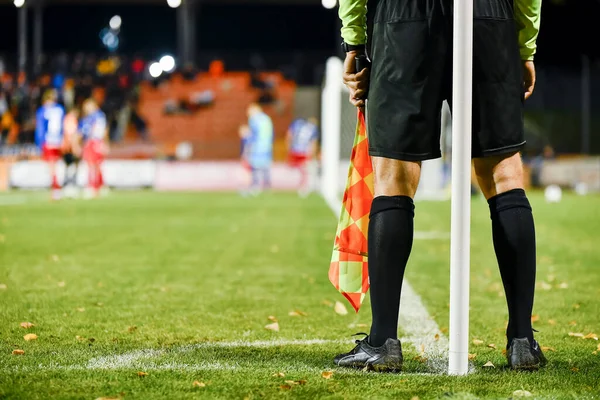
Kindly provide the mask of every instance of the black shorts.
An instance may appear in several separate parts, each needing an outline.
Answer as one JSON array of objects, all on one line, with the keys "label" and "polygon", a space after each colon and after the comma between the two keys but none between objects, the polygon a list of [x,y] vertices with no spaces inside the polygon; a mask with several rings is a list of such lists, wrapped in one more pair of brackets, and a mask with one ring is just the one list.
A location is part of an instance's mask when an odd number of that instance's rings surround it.
[{"label": "black shorts", "polygon": [[[380,0],[377,8],[372,38],[372,63],[368,110],[368,127],[371,155],[409,161],[427,160],[440,157],[441,108],[444,100],[451,102],[452,82],[452,0]],[[519,53],[517,30],[513,15],[513,0],[474,0],[473,83],[473,125],[472,156],[478,157],[516,152],[524,146],[522,66]]]}]

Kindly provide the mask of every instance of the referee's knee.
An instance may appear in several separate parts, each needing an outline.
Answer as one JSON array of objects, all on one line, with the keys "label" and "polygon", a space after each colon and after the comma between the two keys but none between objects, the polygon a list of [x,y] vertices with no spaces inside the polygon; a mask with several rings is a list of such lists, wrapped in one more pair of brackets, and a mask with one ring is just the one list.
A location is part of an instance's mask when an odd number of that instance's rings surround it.
[{"label": "referee's knee", "polygon": [[372,160],[374,172],[374,196],[406,196],[414,198],[418,186],[421,169],[421,163],[412,161],[403,161],[394,159],[379,157],[373,157]]},{"label": "referee's knee", "polygon": [[499,194],[515,189],[520,189],[524,187],[524,180],[523,167],[520,152],[503,155],[474,159],[475,171],[479,185],[486,199],[488,199]]}]

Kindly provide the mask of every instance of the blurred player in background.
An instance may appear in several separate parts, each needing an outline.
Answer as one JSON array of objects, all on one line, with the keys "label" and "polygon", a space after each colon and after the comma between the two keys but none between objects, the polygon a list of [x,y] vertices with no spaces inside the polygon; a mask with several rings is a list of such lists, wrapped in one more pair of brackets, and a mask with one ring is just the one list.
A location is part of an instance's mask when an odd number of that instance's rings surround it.
[{"label": "blurred player in background", "polygon": [[43,158],[47,163],[49,167],[51,179],[52,197],[53,200],[59,200],[61,196],[61,189],[56,174],[56,164],[60,159],[62,155],[61,149],[63,138],[63,127],[64,111],[63,107],[57,104],[57,93],[53,90],[48,90],[43,94],[42,105],[37,112],[36,119],[36,125],[35,140],[37,147],[41,150]]},{"label": "blurred player in background", "polygon": [[298,192],[300,196],[305,197],[311,192],[313,187],[314,167],[314,160],[317,152],[318,130],[317,122],[316,118],[310,118],[307,120],[300,118],[293,121],[288,130],[286,139],[287,143],[289,164],[300,172],[301,176],[299,184]]},{"label": "blurred player in background", "polygon": [[262,108],[257,104],[251,104],[248,108],[247,112],[249,121],[249,135],[245,146],[243,159],[250,165],[252,173],[252,181],[250,187],[250,194],[258,194],[261,190],[271,188],[271,168],[273,160],[273,148],[274,130],[271,118],[263,112]]},{"label": "blurred player in background", "polygon": [[242,172],[242,185],[243,189],[242,191],[242,195],[246,194],[245,190],[249,187],[251,180],[251,173],[252,169],[246,159],[245,154],[250,135],[250,129],[248,125],[243,125],[239,127],[240,147],[240,153]]},{"label": "blurred player in background", "polygon": [[108,147],[106,143],[107,125],[106,116],[99,108],[94,100],[88,99],[83,104],[83,117],[81,121],[81,136],[84,142],[82,156],[88,167],[88,186],[84,194],[85,198],[93,198],[98,196],[103,186],[103,178],[101,170],[101,165],[108,151]]},{"label": "blurred player in background", "polygon": [[81,156],[81,137],[79,133],[79,125],[80,111],[78,107],[73,107],[66,115],[64,119],[64,123],[63,154],[63,159],[65,163],[65,168],[64,191],[65,196],[73,198],[77,197],[77,182],[76,182],[79,160]]}]

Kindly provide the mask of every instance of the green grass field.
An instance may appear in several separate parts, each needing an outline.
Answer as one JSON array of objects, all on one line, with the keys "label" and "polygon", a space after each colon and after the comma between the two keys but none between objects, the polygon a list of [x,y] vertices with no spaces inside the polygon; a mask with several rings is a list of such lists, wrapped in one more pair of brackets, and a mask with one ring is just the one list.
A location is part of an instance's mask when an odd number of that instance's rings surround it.
[{"label": "green grass field", "polygon": [[[503,354],[506,308],[490,238],[487,204],[480,199],[473,200],[471,327],[471,349],[475,372],[462,378],[429,373],[417,349],[405,345],[405,372],[397,375],[335,369],[331,357],[351,347],[351,336],[371,322],[368,303],[359,314],[338,315],[331,304],[343,300],[328,281],[327,274],[336,219],[319,196],[302,200],[291,194],[269,194],[245,200],[233,194],[143,193],[118,193],[96,201],[67,201],[49,205],[44,194],[0,194],[0,399],[82,399],[111,398],[139,399],[230,398],[332,398],[510,398],[527,391],[537,398],[598,398],[600,394],[600,349],[598,340],[568,335],[600,333],[600,197],[566,195],[560,204],[546,204],[539,193],[531,196],[537,223],[539,264],[534,325],[541,345],[548,347],[549,366],[535,374],[507,371]],[[416,240],[406,276],[443,332],[447,332],[449,291],[449,240],[445,238]],[[449,203],[418,202],[416,230],[449,232]],[[278,320],[280,331],[267,330],[270,315]],[[14,195],[29,200],[23,204],[10,204]],[[25,334],[37,334],[37,340],[25,341]],[[29,321],[35,325],[25,330],[20,323]],[[24,350],[24,355],[13,355],[13,350]],[[334,372],[328,380],[322,376],[328,371]],[[288,315],[294,310],[307,315]],[[489,360],[496,367],[483,367]]]}]

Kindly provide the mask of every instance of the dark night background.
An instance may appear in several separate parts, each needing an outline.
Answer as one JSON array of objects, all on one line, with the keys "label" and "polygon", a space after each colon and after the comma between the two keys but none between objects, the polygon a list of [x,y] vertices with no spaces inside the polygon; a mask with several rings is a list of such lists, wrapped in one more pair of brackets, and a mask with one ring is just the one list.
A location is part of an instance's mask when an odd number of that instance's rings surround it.
[{"label": "dark night background", "polygon": [[[208,51],[281,53],[321,51],[334,52],[338,43],[336,10],[326,10],[318,3],[313,5],[215,4],[203,4],[199,10],[197,41],[199,53]],[[110,5],[48,4],[44,12],[44,48],[45,52],[68,51],[103,51],[98,33],[108,22],[111,16],[118,14],[123,18],[121,52],[128,53],[141,52],[148,56],[166,52],[176,53],[176,21],[175,10],[161,4],[139,5]],[[600,58],[600,0],[544,0],[542,27],[539,39],[538,61],[565,64],[579,64],[580,54],[588,54],[594,59]],[[12,4],[0,6],[0,14],[3,18],[0,24],[0,53],[15,54],[17,45],[17,9]],[[375,8],[372,0],[369,7]]]}]

